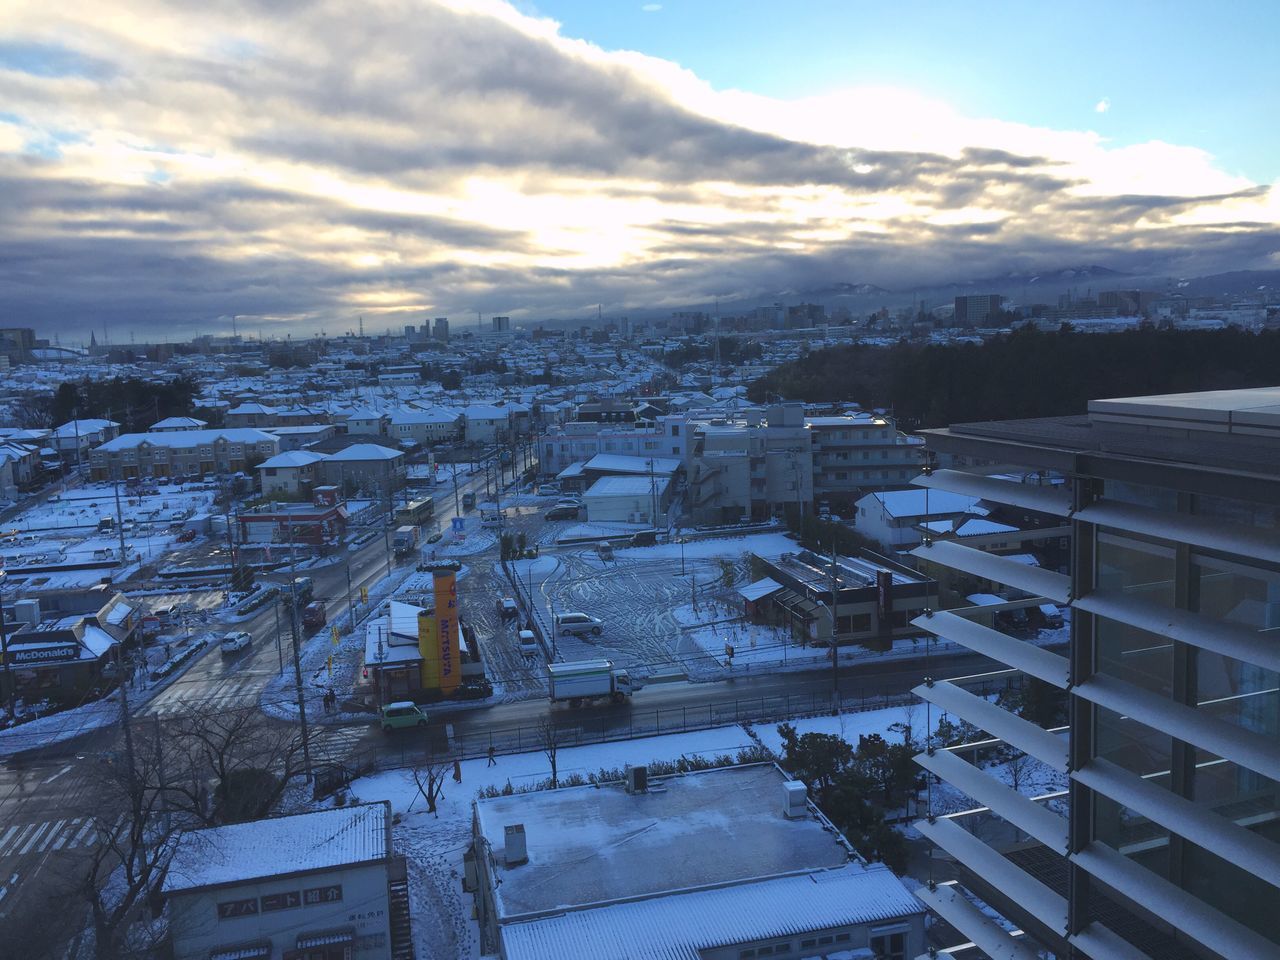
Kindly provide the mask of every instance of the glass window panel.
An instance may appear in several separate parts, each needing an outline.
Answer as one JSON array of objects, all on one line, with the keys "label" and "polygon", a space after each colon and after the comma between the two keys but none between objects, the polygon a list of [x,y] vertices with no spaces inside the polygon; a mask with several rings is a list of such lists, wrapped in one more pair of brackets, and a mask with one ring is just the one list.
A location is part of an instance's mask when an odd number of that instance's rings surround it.
[{"label": "glass window panel", "polygon": [[1197,514],[1213,517],[1235,523],[1242,526],[1275,530],[1280,528],[1280,507],[1274,504],[1260,503],[1216,496],[1201,495],[1197,498],[1194,509]]},{"label": "glass window panel", "polygon": [[1098,588],[1138,595],[1143,599],[1172,607],[1175,600],[1174,582],[1175,562],[1174,548],[1100,530],[1097,540],[1096,557],[1097,563],[1096,584]]},{"label": "glass window panel", "polygon": [[1254,771],[1205,751],[1197,750],[1195,760],[1192,799],[1220,816],[1252,829],[1273,842],[1280,843],[1280,784]]},{"label": "glass window panel", "polygon": [[1196,660],[1196,688],[1197,706],[1204,713],[1246,729],[1275,738],[1280,736],[1280,675],[1273,671],[1208,651],[1199,651]]},{"label": "glass window panel", "polygon": [[1117,621],[1096,616],[1095,623],[1099,671],[1131,683],[1136,686],[1168,696],[1172,696],[1173,652],[1172,642],[1166,638]]},{"label": "glass window panel", "polygon": [[1102,794],[1095,794],[1095,838],[1167,880],[1169,873],[1169,830]]},{"label": "glass window panel", "polygon": [[1170,787],[1170,779],[1172,740],[1167,733],[1155,730],[1129,718],[1101,707],[1096,707],[1095,733],[1096,737],[1096,755],[1109,761],[1129,772],[1144,777],[1166,789]]},{"label": "glass window panel", "polygon": [[1192,579],[1198,589],[1198,610],[1201,614],[1259,631],[1274,630],[1280,633],[1280,573],[1249,566],[1241,563],[1204,555],[1197,552],[1192,555]]},{"label": "glass window panel", "polygon": [[1187,842],[1184,849],[1183,885],[1190,892],[1229,917],[1270,939],[1280,941],[1280,912],[1277,908],[1277,897],[1275,888],[1219,856],[1195,844]]},{"label": "glass window panel", "polygon": [[1103,484],[1103,499],[1157,508],[1172,511],[1177,509],[1177,490],[1111,480],[1106,480]]}]

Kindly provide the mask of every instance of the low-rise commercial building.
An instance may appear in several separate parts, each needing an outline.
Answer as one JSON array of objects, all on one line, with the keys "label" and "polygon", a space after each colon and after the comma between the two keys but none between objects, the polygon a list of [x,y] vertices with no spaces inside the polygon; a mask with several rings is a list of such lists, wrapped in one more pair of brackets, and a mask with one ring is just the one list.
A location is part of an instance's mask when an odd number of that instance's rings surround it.
[{"label": "low-rise commercial building", "polygon": [[653,526],[665,526],[667,510],[670,502],[670,481],[667,477],[634,475],[630,476],[602,476],[588,489],[583,498],[589,522],[610,522],[641,523]]},{"label": "low-rise commercial building", "polygon": [[673,776],[650,785],[640,769],[629,783],[611,783],[476,800],[473,820],[474,842],[465,859],[465,886],[475,891],[482,952],[509,959],[609,957],[613,960],[730,960],[778,956],[814,958],[845,951],[849,956],[916,957],[924,950],[923,906],[885,866],[865,864],[818,810],[805,802],[803,785],[792,782],[774,764],[755,764]]},{"label": "low-rise commercial building", "polygon": [[379,802],[191,831],[180,836],[163,883],[173,960],[386,960],[408,944],[409,908],[405,862],[392,851],[390,803]]},{"label": "low-rise commercial building", "polygon": [[892,560],[865,550],[857,556],[836,556],[834,568],[830,559],[806,551],[773,559],[757,558],[757,568],[765,577],[740,591],[748,606],[747,611],[753,620],[787,627],[797,643],[832,643],[832,598],[835,594],[835,645],[855,643],[886,650],[897,639],[920,636],[925,632],[911,624],[912,619],[937,606],[938,586],[934,580]]}]

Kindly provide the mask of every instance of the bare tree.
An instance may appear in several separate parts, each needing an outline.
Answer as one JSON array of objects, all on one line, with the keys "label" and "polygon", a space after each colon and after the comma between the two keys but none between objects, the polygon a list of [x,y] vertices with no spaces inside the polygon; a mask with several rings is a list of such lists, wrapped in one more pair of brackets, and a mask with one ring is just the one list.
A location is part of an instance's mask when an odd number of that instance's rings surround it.
[{"label": "bare tree", "polygon": [[553,789],[558,786],[558,779],[557,756],[562,737],[562,732],[551,720],[542,720],[537,727],[537,740],[550,765],[550,784]]},{"label": "bare tree", "polygon": [[147,738],[135,737],[134,755],[114,754],[93,763],[90,773],[92,788],[85,792],[93,804],[83,812],[93,824],[93,842],[85,854],[73,861],[66,874],[63,907],[64,914],[83,907],[84,939],[77,954],[101,960],[122,960],[145,956],[158,947],[163,934],[148,922],[150,901],[172,858],[180,819],[169,816],[159,772],[161,765],[156,745]]},{"label": "bare tree", "polygon": [[167,800],[202,825],[255,819],[264,815],[278,803],[290,784],[304,772],[304,760],[301,734],[296,726],[267,718],[252,706],[234,709],[206,710],[185,716],[170,727],[166,738]]},{"label": "bare tree", "polygon": [[446,758],[438,758],[429,754],[412,768],[411,772],[419,794],[427,804],[428,812],[438,817],[437,803],[442,797],[445,780],[452,768],[452,762]]}]

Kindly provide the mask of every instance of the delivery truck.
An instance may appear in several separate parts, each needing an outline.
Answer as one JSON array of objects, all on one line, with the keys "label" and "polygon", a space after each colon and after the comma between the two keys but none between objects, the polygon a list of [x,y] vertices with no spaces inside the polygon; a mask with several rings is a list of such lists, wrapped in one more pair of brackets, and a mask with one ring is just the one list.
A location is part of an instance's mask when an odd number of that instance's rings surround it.
[{"label": "delivery truck", "polygon": [[411,525],[405,525],[397,528],[394,533],[393,542],[393,549],[396,557],[403,557],[411,555],[417,549],[419,537],[419,528]]},{"label": "delivery truck", "polygon": [[547,667],[549,684],[549,696],[552,703],[567,701],[572,708],[599,699],[608,698],[618,704],[642,686],[638,681],[633,681],[626,669],[615,669],[612,661],[600,659],[582,661],[549,663]]}]

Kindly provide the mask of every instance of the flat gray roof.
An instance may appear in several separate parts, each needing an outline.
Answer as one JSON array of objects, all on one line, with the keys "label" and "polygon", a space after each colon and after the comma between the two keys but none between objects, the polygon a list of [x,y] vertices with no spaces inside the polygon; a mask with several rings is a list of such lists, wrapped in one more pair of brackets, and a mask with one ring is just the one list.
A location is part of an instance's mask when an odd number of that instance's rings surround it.
[{"label": "flat gray roof", "polygon": [[[649,793],[629,795],[621,784],[588,786],[476,800],[479,827],[490,848],[497,880],[495,899],[502,919],[685,889],[838,866],[850,860],[849,850],[812,814],[791,821],[782,815],[784,774],[772,764],[759,764],[688,774],[651,782]],[[505,826],[524,824],[529,862],[511,867],[505,865]]]}]

